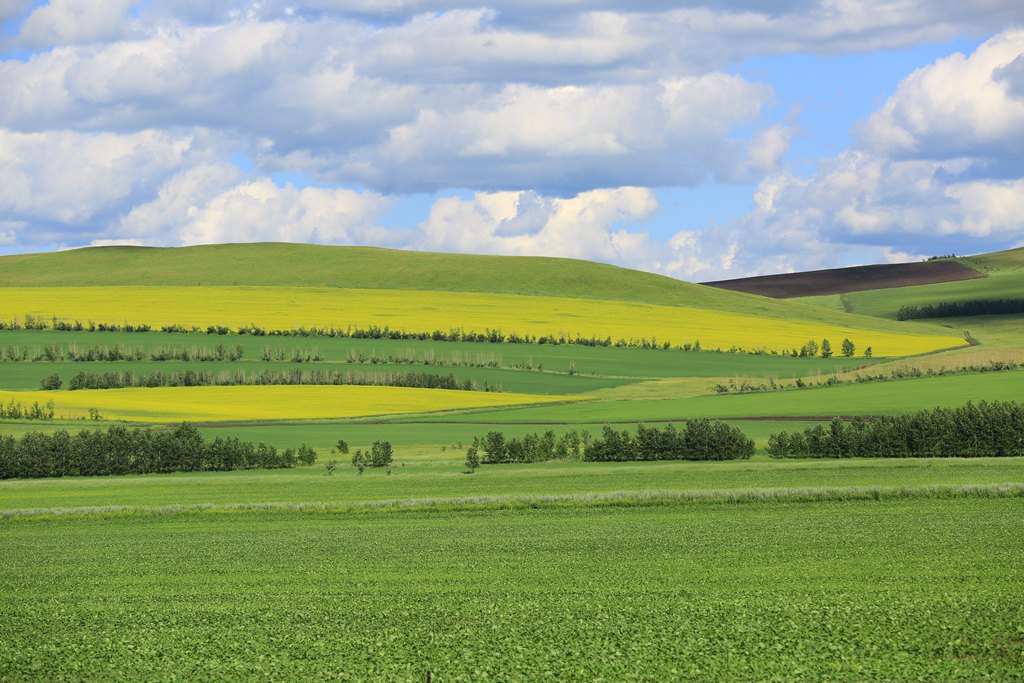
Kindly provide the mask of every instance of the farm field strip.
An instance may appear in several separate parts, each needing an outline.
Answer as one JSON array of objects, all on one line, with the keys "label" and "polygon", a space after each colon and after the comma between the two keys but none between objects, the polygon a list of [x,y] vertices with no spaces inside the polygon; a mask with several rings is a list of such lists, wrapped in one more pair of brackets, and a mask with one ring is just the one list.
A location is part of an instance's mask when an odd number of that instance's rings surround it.
[{"label": "farm field strip", "polygon": [[870,345],[877,356],[911,355],[964,345],[961,337],[934,333],[922,334],[919,326],[910,333],[869,318],[851,318],[846,325],[777,319],[705,309],[571,298],[450,292],[308,288],[240,287],[150,287],[0,288],[0,318],[10,319],[30,314],[46,321],[53,317],[66,321],[145,324],[157,327],[174,324],[193,326],[223,325],[233,329],[252,324],[274,330],[308,327],[367,328],[375,326],[421,332],[459,328],[480,332],[490,329],[533,335],[548,334],[619,339],[655,339],[676,344],[700,342],[705,348],[796,349],[811,339],[833,338],[836,348],[843,338],[853,339],[861,353]]},{"label": "farm field strip", "polygon": [[158,508],[171,506],[273,504],[340,505],[415,499],[461,499],[510,495],[534,497],[656,492],[685,492],[902,487],[908,488],[1024,484],[1024,459],[1003,458],[881,459],[802,461],[777,461],[759,458],[748,461],[691,463],[669,462],[598,463],[555,462],[538,464],[484,466],[476,475],[468,476],[462,464],[462,451],[453,452],[447,461],[441,453],[427,459],[406,457],[400,447],[392,475],[370,470],[361,476],[340,456],[321,456],[322,462],[335,457],[341,460],[339,469],[329,478],[321,466],[283,470],[0,481],[0,512],[12,510],[122,506],[136,508]]},{"label": "farm field strip", "polygon": [[426,422],[535,423],[601,423],[619,421],[651,421],[699,418],[752,418],[797,417],[813,418],[862,415],[901,414],[938,406],[949,407],[962,405],[968,401],[992,400],[1019,401],[1024,397],[1024,369],[997,373],[954,375],[793,390],[679,398],[594,401],[536,409],[528,407],[474,411],[456,415],[423,417]]},{"label": "farm field strip", "polygon": [[0,670],[14,677],[158,679],[270,677],[276,679],[362,678],[416,680],[429,671],[439,680],[522,679],[624,679],[641,669],[657,679],[779,679],[797,672],[814,679],[1012,680],[1020,675],[1023,572],[1018,560],[1024,548],[1019,530],[1024,500],[979,498],[792,503],[709,504],[637,508],[578,508],[356,515],[278,512],[2,520],[0,601],[5,607],[0,629]]},{"label": "farm field strip", "polygon": [[250,420],[289,420],[375,416],[430,412],[571,400],[571,397],[473,391],[365,386],[205,386],[201,387],[169,387],[59,391],[0,391],[0,402],[16,401],[26,405],[54,400],[56,416],[63,418],[86,417],[93,408],[99,410],[102,418],[148,422],[196,421],[203,422]]},{"label": "farm field strip", "polygon": [[[164,347],[213,349],[219,344],[242,347],[244,354],[240,363],[259,362],[264,348],[284,352],[287,360],[268,363],[276,367],[299,365],[289,360],[295,352],[321,354],[325,363],[346,364],[350,354],[371,358],[404,357],[448,363],[444,365],[407,364],[411,369],[428,368],[433,372],[441,372],[466,363],[496,364],[502,368],[532,367],[566,374],[573,365],[579,374],[607,377],[641,378],[658,377],[715,377],[741,375],[762,376],[766,374],[793,377],[868,365],[885,360],[881,358],[802,358],[707,351],[689,352],[542,344],[502,344],[436,341],[310,337],[256,337],[245,335],[217,335],[182,333],[69,332],[46,330],[1,330],[0,348],[14,346],[28,349],[30,353],[41,352],[48,343],[67,349],[72,344],[83,350],[95,346],[143,348],[147,354]],[[14,369],[17,364],[0,364],[0,370]]]},{"label": "farm field strip", "polygon": [[[1024,288],[1024,249],[1015,250],[961,259],[968,265],[987,273],[988,277],[972,280],[855,292],[847,295],[853,313],[895,320],[897,312],[901,306],[917,306],[947,302],[1020,298]],[[834,309],[839,297],[803,297],[792,300]],[[950,319],[932,319],[925,322],[945,322]]]}]

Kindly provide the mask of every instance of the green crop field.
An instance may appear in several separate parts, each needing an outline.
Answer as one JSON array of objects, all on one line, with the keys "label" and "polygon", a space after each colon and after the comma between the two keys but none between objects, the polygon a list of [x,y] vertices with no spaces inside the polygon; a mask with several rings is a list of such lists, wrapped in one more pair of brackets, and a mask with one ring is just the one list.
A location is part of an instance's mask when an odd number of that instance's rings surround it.
[{"label": "green crop field", "polygon": [[[776,301],[579,260],[411,253],[379,249],[258,244],[162,249],[119,247],[0,257],[0,467],[12,441],[98,429],[148,426],[155,441],[188,418],[201,436],[316,449],[317,463],[287,468],[0,480],[0,680],[427,680],[743,680],[1021,680],[1024,669],[1024,534],[1024,457],[772,460],[766,453],[769,436],[844,416],[899,415],[972,401],[1024,401],[1024,315],[895,321],[898,306],[944,300],[1020,296],[1021,250],[964,259],[990,276],[961,283],[851,293],[845,300]],[[375,319],[476,325],[481,320],[569,329],[684,330],[689,322],[710,326],[726,349],[814,333],[802,357],[763,353],[562,344],[238,334],[250,314],[316,323],[361,303]],[[636,435],[640,424],[686,430],[686,420],[723,419],[755,442],[753,457],[726,461],[585,462],[576,457],[466,469],[466,447],[492,430],[518,440],[551,430],[555,438],[599,439],[606,424]],[[23,329],[32,302],[100,313],[114,323],[197,319],[226,328],[217,333]],[[301,377],[288,385],[166,386],[69,390],[77,373],[118,378],[192,372],[220,385],[241,377]],[[845,329],[891,341],[899,352],[867,356],[859,335],[851,358],[841,356]],[[395,449],[390,466],[352,468],[353,454],[386,439]],[[462,390],[393,384],[409,373],[455,378]],[[312,373],[347,373],[374,386],[312,386]],[[942,375],[892,378],[908,369]],[[823,357],[820,346],[829,334],[833,356]],[[855,384],[857,374],[882,377]]]},{"label": "green crop field", "polygon": [[1020,676],[1024,577],[1020,568],[1022,499],[916,499],[827,503],[696,503],[673,506],[373,513],[257,512],[98,516],[9,520],[3,523],[0,598],[4,606],[0,668],[8,679],[123,679],[220,678],[424,680],[428,671],[438,680],[788,679],[1003,679]]}]

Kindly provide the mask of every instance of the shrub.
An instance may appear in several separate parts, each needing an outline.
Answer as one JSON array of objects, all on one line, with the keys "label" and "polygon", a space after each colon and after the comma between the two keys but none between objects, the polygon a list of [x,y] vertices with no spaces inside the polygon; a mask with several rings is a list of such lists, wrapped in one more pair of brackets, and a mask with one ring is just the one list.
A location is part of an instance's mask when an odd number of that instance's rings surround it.
[{"label": "shrub", "polygon": [[369,460],[370,467],[387,467],[391,465],[393,457],[393,448],[391,442],[386,441],[375,441],[372,445]]}]

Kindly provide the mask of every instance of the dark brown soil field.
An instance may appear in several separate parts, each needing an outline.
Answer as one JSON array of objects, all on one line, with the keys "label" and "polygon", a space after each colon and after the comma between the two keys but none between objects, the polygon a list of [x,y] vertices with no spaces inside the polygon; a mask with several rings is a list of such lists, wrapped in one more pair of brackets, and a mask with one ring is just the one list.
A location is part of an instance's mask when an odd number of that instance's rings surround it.
[{"label": "dark brown soil field", "polygon": [[782,299],[795,297],[840,294],[858,291],[958,281],[985,277],[985,275],[956,261],[929,261],[915,263],[871,265],[734,279],[701,283],[709,286]]}]

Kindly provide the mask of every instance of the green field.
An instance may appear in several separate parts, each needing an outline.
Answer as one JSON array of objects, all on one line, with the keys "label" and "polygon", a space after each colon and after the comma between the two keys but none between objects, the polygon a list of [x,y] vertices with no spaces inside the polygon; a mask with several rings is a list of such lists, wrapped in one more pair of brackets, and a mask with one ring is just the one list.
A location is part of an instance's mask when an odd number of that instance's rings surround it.
[{"label": "green field", "polygon": [[[284,448],[307,444],[318,451],[318,464],[287,469],[0,481],[0,680],[381,680],[432,681],[607,680],[1024,680],[1024,534],[1024,458],[772,460],[763,451],[771,432],[800,430],[834,416],[899,414],[975,401],[1024,399],[1024,369],[765,392],[716,393],[716,384],[815,382],[907,366],[940,369],[1024,359],[1023,315],[902,322],[890,319],[901,304],[1019,295],[1020,251],[967,259],[991,276],[961,283],[850,294],[851,315],[835,300],[774,301],[583,261],[428,254],[372,249],[260,244],[167,249],[108,248],[0,258],[0,287],[56,287],[87,302],[84,286],[185,286],[278,287],[276,306],[304,288],[387,289],[397,303],[409,290],[543,295],[761,315],[765,327],[817,323],[961,339],[967,330],[979,345],[902,358],[828,358],[585,346],[302,337],[0,329],[0,356],[13,346],[37,357],[46,348],[139,347],[145,360],[93,362],[1,361],[3,400],[101,401],[161,431],[191,413],[205,437],[234,437]],[[528,433],[626,429],[699,417],[728,419],[758,445],[752,459],[717,462],[554,462],[484,466],[470,475],[464,463],[466,445],[491,429],[519,438]],[[56,372],[66,384],[76,372],[172,372],[190,369],[213,372],[310,371],[453,374],[502,391],[493,401],[450,403],[468,393],[388,387],[220,387],[38,392],[41,380]],[[0,436],[138,424],[130,421],[0,419]],[[359,472],[334,447],[343,438],[354,451],[386,438],[396,448],[393,466]],[[219,344],[244,348],[241,361],[152,361],[148,355],[162,347],[212,350]]]},{"label": "green field", "polygon": [[1022,499],[918,499],[824,503],[697,503],[672,506],[346,514],[263,512],[112,516],[7,520],[3,524],[0,599],[2,605],[0,669],[8,680],[218,678],[423,680],[429,670],[437,680],[816,679],[1017,679],[1021,673],[1024,575],[1020,567]]}]

